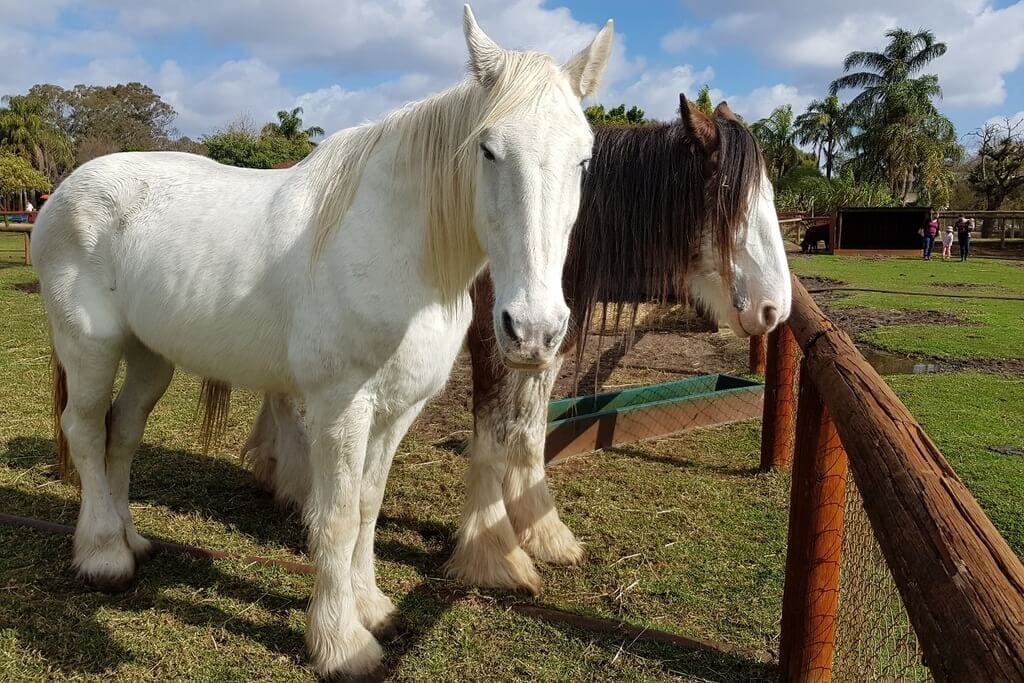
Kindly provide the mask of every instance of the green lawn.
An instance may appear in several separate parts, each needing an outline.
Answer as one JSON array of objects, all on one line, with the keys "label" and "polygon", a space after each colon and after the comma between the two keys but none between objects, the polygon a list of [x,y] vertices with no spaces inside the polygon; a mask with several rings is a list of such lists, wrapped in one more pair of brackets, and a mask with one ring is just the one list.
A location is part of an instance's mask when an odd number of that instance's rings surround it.
[{"label": "green lawn", "polygon": [[[420,420],[399,449],[378,534],[379,584],[400,605],[406,633],[386,649],[396,680],[672,680],[773,678],[757,659],[776,652],[783,574],[788,476],[754,474],[760,437],[755,423],[699,432],[626,451],[576,458],[550,474],[564,517],[590,548],[590,562],[580,570],[542,569],[546,593],[537,600],[496,592],[468,590],[443,579],[440,568],[449,555],[462,501],[463,457],[432,445],[447,435],[449,428]],[[69,538],[0,527],[0,650],[0,680],[108,679],[312,680],[303,655],[303,611],[313,581],[272,568],[159,556],[143,567],[134,590],[113,598],[86,592],[72,575]],[[237,453],[259,404],[253,395],[237,391],[227,437],[209,458],[201,455],[194,420],[196,379],[179,375],[151,419],[133,473],[132,510],[140,531],[151,537],[248,554],[305,561],[303,533],[297,520],[280,514],[239,465]],[[77,513],[77,491],[55,479],[48,400],[48,344],[33,272],[25,267],[0,267],[0,309],[3,313],[0,392],[0,512],[73,524]],[[748,649],[754,657],[711,656],[549,625],[506,610],[517,602],[569,610],[728,643]],[[472,420],[465,409],[454,419],[466,429]]]},{"label": "green lawn", "polygon": [[[963,325],[935,324],[915,324],[880,328],[861,335],[861,340],[879,348],[900,353],[924,355],[948,359],[1024,359],[1024,301],[1003,301],[975,298],[963,299],[854,292],[832,300],[828,304],[831,308],[872,309],[883,311],[934,311],[962,317]],[[935,260],[928,262],[917,259],[814,256],[791,258],[791,267],[796,274],[838,280],[847,286],[935,294],[1018,296],[1024,299],[1024,262],[982,259],[967,262]]]},{"label": "green lawn", "polygon": [[[461,505],[464,459],[435,445],[456,427],[469,428],[472,420],[464,407],[443,423],[420,419],[398,451],[378,534],[378,570],[381,587],[399,605],[405,627],[401,638],[385,647],[394,680],[774,680],[774,671],[756,660],[777,654],[786,534],[788,475],[756,475],[759,441],[757,422],[712,429],[577,458],[550,471],[563,516],[590,549],[589,563],[578,569],[541,568],[546,592],[536,600],[499,592],[470,590],[444,580],[439,567],[449,555]],[[163,554],[144,566],[132,591],[109,597],[85,591],[72,576],[69,538],[0,525],[0,680],[313,680],[303,656],[303,613],[312,578],[232,561],[198,561]],[[200,455],[194,419],[197,380],[180,374],[152,416],[133,472],[132,509],[139,529],[150,537],[240,553],[305,561],[302,529],[296,519],[280,513],[238,464],[237,453],[259,403],[254,395],[236,391],[227,436],[209,457]],[[32,269],[0,264],[0,512],[73,524],[77,511],[77,492],[55,479],[49,414],[48,345]],[[1024,438],[1008,417],[1024,405],[1024,380],[977,374],[893,378],[893,382],[1018,552],[1024,554],[1024,458],[991,454],[988,445],[1024,447]],[[543,623],[507,610],[514,603],[536,604],[724,642],[746,649],[752,656],[698,654]],[[466,381],[463,365],[454,384]]]}]

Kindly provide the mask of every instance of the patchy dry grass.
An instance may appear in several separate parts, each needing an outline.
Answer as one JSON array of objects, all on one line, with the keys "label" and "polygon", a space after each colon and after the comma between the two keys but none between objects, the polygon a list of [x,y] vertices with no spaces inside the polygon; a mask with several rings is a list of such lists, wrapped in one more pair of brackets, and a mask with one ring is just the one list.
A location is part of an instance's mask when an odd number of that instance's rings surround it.
[{"label": "patchy dry grass", "polygon": [[[787,477],[754,475],[758,443],[757,425],[738,425],[574,459],[550,472],[565,519],[589,546],[591,560],[579,570],[544,568],[545,594],[539,599],[468,589],[444,580],[439,568],[450,552],[462,498],[463,456],[433,445],[455,427],[472,424],[466,405],[447,411],[444,421],[420,420],[399,449],[377,538],[380,585],[399,604],[406,627],[400,639],[386,648],[395,680],[457,679],[626,680],[771,678],[772,671],[751,657],[689,653],[547,624],[507,610],[514,603],[536,604],[726,642],[770,659],[775,649],[783,574]],[[41,532],[0,527],[0,665],[0,680],[116,679],[311,680],[303,655],[303,613],[312,578],[232,561],[199,561],[163,554],[144,566],[132,591],[117,597],[85,592],[70,569],[70,539]],[[255,395],[237,391],[226,438],[209,457],[201,456],[194,418],[197,380],[179,374],[152,417],[133,473],[132,508],[139,529],[150,537],[240,553],[305,561],[303,531],[295,517],[281,514],[238,463],[237,453],[259,403]],[[25,267],[0,267],[0,307],[4,319],[0,364],[0,512],[73,524],[77,511],[77,491],[55,480],[48,412],[48,345],[33,272]]]},{"label": "patchy dry grass", "polygon": [[[757,474],[758,424],[733,425],[572,459],[549,472],[565,520],[589,546],[590,561],[580,569],[541,568],[546,593],[538,599],[462,587],[444,579],[439,568],[449,554],[462,500],[463,457],[435,445],[451,432],[471,426],[462,361],[442,409],[424,414],[400,447],[386,497],[377,545],[379,584],[399,605],[405,629],[397,641],[385,647],[394,680],[750,680],[775,678],[773,668],[757,661],[776,655],[783,575],[788,476]],[[142,568],[136,584],[126,595],[106,596],[85,591],[72,575],[68,537],[0,525],[0,680],[313,680],[303,655],[303,613],[313,579],[274,567],[160,555]],[[196,379],[179,374],[150,421],[133,475],[132,508],[139,529],[150,537],[226,551],[305,562],[303,532],[297,518],[280,512],[239,465],[237,453],[259,403],[249,392],[236,392],[227,435],[210,456],[201,456],[195,420]],[[55,480],[48,412],[48,345],[33,271],[0,264],[0,512],[73,524],[77,511],[77,491]],[[1023,447],[1004,419],[969,420],[959,428],[944,407],[963,391],[994,397],[976,408],[988,412],[1021,400],[1020,382],[991,387],[992,376],[944,380],[902,379],[894,383],[967,479],[1019,553],[1024,549],[1019,523],[1024,476],[1016,462],[986,460],[980,445],[992,441]],[[696,653],[547,624],[508,610],[514,604],[539,605],[732,644],[752,656]],[[649,380],[640,370],[626,368],[611,376],[612,383]]]}]

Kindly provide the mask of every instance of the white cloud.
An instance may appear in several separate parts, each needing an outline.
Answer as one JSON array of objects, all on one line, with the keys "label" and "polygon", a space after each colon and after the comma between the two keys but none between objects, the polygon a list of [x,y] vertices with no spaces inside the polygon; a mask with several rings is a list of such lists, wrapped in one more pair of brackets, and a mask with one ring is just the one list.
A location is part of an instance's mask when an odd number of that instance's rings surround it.
[{"label": "white cloud", "polygon": [[[38,27],[50,27],[39,35],[8,26],[0,43],[0,94],[22,92],[33,83],[47,81],[70,87],[77,83],[105,84],[135,80],[151,84],[179,113],[177,129],[192,136],[216,129],[244,112],[261,122],[283,107],[304,106],[306,119],[329,130],[383,115],[389,110],[457,82],[463,76],[466,53],[461,24],[461,4],[445,0],[384,0],[373,3],[356,0],[296,0],[288,4],[252,0],[177,0],[173,3],[141,2],[137,0],[92,0],[75,5],[113,18],[113,24],[73,31],[59,27],[59,12],[71,0],[38,0]],[[501,46],[544,50],[564,62],[590,42],[601,26],[576,21],[568,8],[547,8],[543,0],[478,0],[472,4],[480,24]],[[204,66],[187,66],[171,61],[157,66],[140,57],[138,45],[182,31],[200,31],[212,44],[241,52],[247,58]],[[605,77],[605,84],[632,78],[645,66],[643,60],[629,60],[623,38],[619,35]],[[306,92],[285,86],[285,74],[307,73],[311,67],[337,84]],[[7,0],[0,0],[0,11],[8,16],[25,14]]]},{"label": "white cloud", "polygon": [[674,30],[662,37],[661,42],[662,49],[671,53],[676,53],[684,51],[699,44],[701,36],[701,32],[697,29],[684,27]]},{"label": "white cloud", "polygon": [[795,69],[797,77],[822,90],[829,81],[841,73],[842,60],[851,50],[877,50],[885,44],[884,32],[898,26],[913,30],[923,26],[932,29],[939,40],[949,45],[947,54],[930,65],[929,70],[939,75],[947,104],[955,106],[992,106],[1006,101],[1006,77],[1018,71],[1024,61],[1024,1],[998,9],[988,0],[906,0],[897,4],[889,0],[862,0],[857,3],[822,3],[810,0],[784,0],[766,5],[755,0],[684,0],[683,4],[698,16],[705,18],[711,23],[704,40],[707,44],[748,46],[767,62]]},{"label": "white cloud", "polygon": [[793,108],[794,114],[798,115],[804,111],[814,97],[802,92],[795,86],[783,84],[776,84],[769,86],[759,87],[748,93],[733,95],[727,97],[731,109],[749,122],[768,116],[775,107],[790,104]]},{"label": "white cloud", "polygon": [[695,97],[700,87],[714,79],[714,72],[709,66],[699,70],[691,65],[686,64],[664,69],[656,69],[645,71],[634,81],[625,87],[610,89],[606,96],[599,99],[611,107],[620,103],[635,104],[645,111],[647,117],[668,121],[678,115],[679,95],[681,92],[691,98]]}]

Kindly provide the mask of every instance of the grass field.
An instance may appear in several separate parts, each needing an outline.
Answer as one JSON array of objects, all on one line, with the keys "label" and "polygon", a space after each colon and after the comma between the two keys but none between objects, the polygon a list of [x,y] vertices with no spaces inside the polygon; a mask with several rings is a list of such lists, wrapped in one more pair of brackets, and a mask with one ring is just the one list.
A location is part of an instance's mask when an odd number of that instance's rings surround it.
[{"label": "grass field", "polygon": [[[1020,335],[1024,326],[1024,261],[977,259],[966,262],[933,260],[929,262],[906,258],[872,258],[814,256],[792,258],[793,271],[801,276],[822,277],[840,281],[847,286],[924,293],[935,296],[905,296],[871,293],[852,293],[829,302],[830,307],[884,311],[939,312],[961,318],[961,325],[950,325],[947,321],[877,328],[861,336],[862,340],[881,348],[901,353],[918,354],[942,358],[1024,359],[1024,344]],[[980,299],[940,298],[941,294],[976,296],[1019,296],[1022,301],[1005,301]]]},{"label": "grass field", "polygon": [[[378,570],[381,587],[400,607],[405,628],[397,641],[385,647],[395,680],[774,680],[774,670],[760,661],[776,656],[785,549],[788,476],[756,474],[759,431],[756,423],[702,431],[574,459],[551,470],[552,485],[565,520],[590,547],[589,563],[577,570],[542,568],[546,592],[538,599],[461,587],[444,579],[439,567],[449,555],[462,497],[463,457],[435,445],[457,427],[471,426],[467,405],[438,422],[421,418],[398,451],[378,534]],[[233,561],[200,561],[162,554],[143,567],[131,592],[110,597],[84,591],[70,569],[70,538],[0,525],[0,680],[313,680],[303,656],[303,613],[312,578]],[[254,395],[237,391],[227,436],[208,457],[201,455],[194,417],[197,381],[179,374],[151,419],[133,472],[132,509],[139,530],[150,537],[252,555],[306,561],[299,520],[280,513],[239,465],[237,453],[259,403]],[[48,344],[32,269],[0,263],[0,511],[73,525],[78,507],[76,490],[55,480],[49,415]],[[1024,437],[1007,417],[1024,407],[1024,379],[993,374],[962,374],[894,378],[893,382],[1018,552],[1024,554],[1024,458],[993,454],[988,445],[1024,448]],[[547,624],[508,610],[514,603],[544,606],[730,643],[749,655],[698,654]],[[0,236],[0,260],[20,260],[20,237],[13,248]],[[467,380],[465,364],[456,369],[453,391]],[[819,274],[853,282],[845,271]],[[1014,288],[992,280],[993,291]]]}]

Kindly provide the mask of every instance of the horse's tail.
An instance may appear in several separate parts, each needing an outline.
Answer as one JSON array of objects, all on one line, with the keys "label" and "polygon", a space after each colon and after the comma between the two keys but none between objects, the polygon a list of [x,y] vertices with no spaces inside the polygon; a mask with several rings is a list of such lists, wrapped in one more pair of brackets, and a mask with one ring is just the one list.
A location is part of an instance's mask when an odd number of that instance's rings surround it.
[{"label": "horse's tail", "polygon": [[66,372],[57,354],[55,349],[51,349],[52,398],[54,438],[59,479],[71,482],[75,479],[75,473],[71,459],[67,440],[61,425],[61,418],[68,400]]},{"label": "horse's tail", "polygon": [[202,412],[202,420],[200,432],[200,436],[203,452],[208,453],[212,444],[226,432],[232,386],[226,383],[204,378],[202,382],[198,407]]}]

